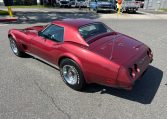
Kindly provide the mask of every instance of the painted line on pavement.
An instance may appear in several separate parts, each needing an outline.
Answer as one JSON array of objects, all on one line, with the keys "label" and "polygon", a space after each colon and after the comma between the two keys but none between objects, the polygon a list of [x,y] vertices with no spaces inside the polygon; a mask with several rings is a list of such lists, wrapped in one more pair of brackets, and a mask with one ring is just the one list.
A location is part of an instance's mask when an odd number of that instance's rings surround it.
[{"label": "painted line on pavement", "polygon": [[6,26],[10,24],[0,24],[0,27]]}]

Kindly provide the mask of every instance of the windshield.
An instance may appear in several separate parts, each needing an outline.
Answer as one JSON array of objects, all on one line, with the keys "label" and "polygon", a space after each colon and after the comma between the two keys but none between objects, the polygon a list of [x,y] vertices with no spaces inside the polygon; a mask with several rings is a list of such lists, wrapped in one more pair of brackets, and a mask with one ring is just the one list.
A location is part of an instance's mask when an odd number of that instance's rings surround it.
[{"label": "windshield", "polygon": [[107,26],[102,23],[91,23],[93,24],[86,25],[79,28],[79,32],[84,39],[86,39],[90,37],[98,35],[103,33],[112,32],[112,30],[107,27]]}]

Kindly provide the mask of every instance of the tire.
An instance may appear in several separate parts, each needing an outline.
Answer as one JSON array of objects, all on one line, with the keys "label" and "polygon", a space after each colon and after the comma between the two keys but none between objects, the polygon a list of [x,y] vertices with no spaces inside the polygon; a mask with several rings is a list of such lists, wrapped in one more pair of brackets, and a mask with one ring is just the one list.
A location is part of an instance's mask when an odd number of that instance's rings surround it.
[{"label": "tire", "polygon": [[79,91],[83,89],[85,85],[85,82],[83,74],[78,64],[74,61],[68,58],[64,59],[60,62],[60,73],[64,82],[71,88],[75,90]]},{"label": "tire", "polygon": [[130,13],[130,11],[128,10],[124,11],[127,13]]},{"label": "tire", "polygon": [[71,5],[69,5],[68,8],[71,8]]},{"label": "tire", "polygon": [[95,12],[98,13],[100,12],[98,11],[96,7]]},{"label": "tire", "polygon": [[90,8],[89,7],[89,11],[94,13],[96,11],[94,9]]},{"label": "tire", "polygon": [[136,10],[133,10],[134,15],[136,12]]},{"label": "tire", "polygon": [[19,47],[18,46],[18,45],[13,37],[9,37],[10,45],[12,51],[16,56],[21,57],[25,56],[25,53],[20,51]]},{"label": "tire", "polygon": [[58,4],[59,8],[62,8],[62,5],[60,4]]}]

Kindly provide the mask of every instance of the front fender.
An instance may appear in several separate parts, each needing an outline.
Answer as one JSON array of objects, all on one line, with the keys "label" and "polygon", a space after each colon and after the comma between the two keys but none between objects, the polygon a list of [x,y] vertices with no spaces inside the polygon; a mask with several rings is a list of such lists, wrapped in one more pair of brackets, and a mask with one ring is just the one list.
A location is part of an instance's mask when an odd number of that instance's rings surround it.
[{"label": "front fender", "polygon": [[29,39],[27,35],[21,30],[17,29],[11,29],[10,31],[9,29],[8,36],[9,38],[10,36],[14,38],[19,48],[19,50],[24,52],[25,48],[23,46],[23,42],[26,42],[25,45],[28,45],[29,40],[26,39]]},{"label": "front fender", "polygon": [[15,35],[13,31],[14,30],[16,29],[12,29],[10,30],[9,30],[8,34],[8,38],[11,36],[12,37],[16,40],[17,40]]}]

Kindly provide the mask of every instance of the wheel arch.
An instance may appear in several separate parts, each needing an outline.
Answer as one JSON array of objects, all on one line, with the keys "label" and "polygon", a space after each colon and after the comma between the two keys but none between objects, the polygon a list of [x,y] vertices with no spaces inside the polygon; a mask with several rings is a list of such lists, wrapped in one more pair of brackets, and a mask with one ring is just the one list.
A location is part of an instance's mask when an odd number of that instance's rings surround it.
[{"label": "wheel arch", "polygon": [[13,37],[17,42],[17,40],[14,34],[13,33],[9,33],[8,36],[8,38]]},{"label": "wheel arch", "polygon": [[79,65],[82,70],[83,67],[81,61],[79,60],[80,59],[75,56],[71,54],[67,53],[65,54],[64,54],[59,57],[57,62],[58,66],[60,66],[60,62],[64,59],[68,58],[74,61]]},{"label": "wheel arch", "polygon": [[83,74],[85,80],[87,83],[87,79],[85,78],[86,76],[84,72],[84,69],[82,64],[78,57],[68,53],[63,55],[62,55],[59,57],[57,63],[59,67],[61,62],[62,61],[67,58],[72,60],[77,63],[77,64],[81,70]]},{"label": "wheel arch", "polygon": [[20,50],[20,51],[24,52],[24,49],[21,43],[20,42],[20,38],[19,40],[18,34],[16,29],[12,29],[14,30],[9,30],[8,34],[8,38],[12,37],[16,42],[16,43],[18,46]]}]

